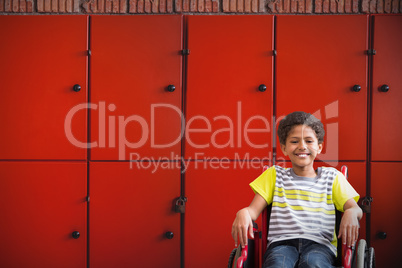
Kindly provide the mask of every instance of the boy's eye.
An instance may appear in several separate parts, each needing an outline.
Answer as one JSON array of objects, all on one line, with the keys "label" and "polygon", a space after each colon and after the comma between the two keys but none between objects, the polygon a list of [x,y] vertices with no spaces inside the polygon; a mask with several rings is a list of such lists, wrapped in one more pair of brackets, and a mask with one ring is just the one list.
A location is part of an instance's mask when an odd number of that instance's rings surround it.
[{"label": "boy's eye", "polygon": [[313,141],[312,140],[308,140],[305,142],[309,143],[313,143]]}]

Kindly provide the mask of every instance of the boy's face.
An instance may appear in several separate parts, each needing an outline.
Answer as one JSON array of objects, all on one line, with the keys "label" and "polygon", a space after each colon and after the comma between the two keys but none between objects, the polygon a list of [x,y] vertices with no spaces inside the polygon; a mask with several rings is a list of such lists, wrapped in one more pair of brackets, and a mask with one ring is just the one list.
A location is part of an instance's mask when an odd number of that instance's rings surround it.
[{"label": "boy's face", "polygon": [[304,125],[295,125],[289,133],[287,137],[285,145],[281,144],[281,148],[286,157],[288,155],[290,159],[294,168],[300,168],[304,169],[309,168],[313,168],[314,159],[321,152],[322,148],[322,143],[318,145],[318,141],[315,132],[311,127]]}]

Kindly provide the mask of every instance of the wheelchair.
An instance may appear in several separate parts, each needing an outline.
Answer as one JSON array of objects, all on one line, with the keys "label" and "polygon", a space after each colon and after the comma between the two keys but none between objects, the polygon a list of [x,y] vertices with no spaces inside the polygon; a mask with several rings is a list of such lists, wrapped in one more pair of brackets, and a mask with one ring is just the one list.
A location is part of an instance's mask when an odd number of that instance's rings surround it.
[{"label": "wheelchair", "polygon": [[[248,239],[247,245],[242,249],[240,244],[237,248],[233,249],[229,257],[228,268],[257,268],[261,267],[264,261],[263,257],[266,249],[267,249],[268,225],[270,218],[271,206],[267,206],[262,213],[262,227],[260,232],[256,223],[253,223],[253,227],[254,239]],[[366,241],[364,239],[360,239],[357,245],[357,250],[355,246],[349,247],[338,242],[337,257],[335,261],[335,267],[352,268],[375,268],[375,253],[372,247],[368,248]],[[341,218],[341,212],[336,210],[336,232],[338,235]],[[346,166],[342,166],[341,171],[346,178],[348,174]],[[264,171],[268,168],[266,165]]]}]

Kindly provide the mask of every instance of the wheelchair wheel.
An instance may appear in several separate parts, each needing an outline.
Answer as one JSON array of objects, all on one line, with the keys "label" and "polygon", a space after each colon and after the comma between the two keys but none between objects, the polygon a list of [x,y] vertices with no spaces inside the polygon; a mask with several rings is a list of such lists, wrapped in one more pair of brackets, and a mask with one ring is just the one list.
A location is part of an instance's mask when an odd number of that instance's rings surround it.
[{"label": "wheelchair wheel", "polygon": [[356,260],[356,268],[365,268],[365,261],[366,257],[367,245],[366,241],[363,239],[361,239],[358,244]]},{"label": "wheelchair wheel", "polygon": [[375,257],[374,248],[372,247],[370,247],[368,251],[368,256],[367,265],[368,263],[367,267],[370,268],[375,268]]},{"label": "wheelchair wheel", "polygon": [[237,249],[236,247],[235,249],[233,249],[229,257],[228,266],[228,268],[233,268],[233,263],[236,255]]}]

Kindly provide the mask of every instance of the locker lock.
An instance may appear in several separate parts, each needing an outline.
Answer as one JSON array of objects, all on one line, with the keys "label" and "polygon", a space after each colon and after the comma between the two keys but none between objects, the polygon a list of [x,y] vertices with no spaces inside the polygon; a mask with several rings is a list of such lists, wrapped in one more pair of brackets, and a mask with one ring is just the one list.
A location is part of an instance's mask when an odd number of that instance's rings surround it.
[{"label": "locker lock", "polygon": [[81,86],[77,84],[76,83],[73,87],[73,89],[75,92],[79,92],[81,90]]},{"label": "locker lock", "polygon": [[388,92],[390,88],[389,87],[389,86],[385,84],[381,86],[380,89],[381,92]]},{"label": "locker lock", "polygon": [[364,213],[371,213],[371,203],[373,202],[373,198],[368,196],[367,196],[363,198],[358,202],[360,202],[360,206]]},{"label": "locker lock", "polygon": [[78,231],[74,231],[72,234],[72,236],[74,239],[78,239],[80,237],[80,233]]},{"label": "locker lock", "polygon": [[175,86],[173,85],[168,85],[167,90],[167,91],[171,92],[175,91]]},{"label": "locker lock", "polygon": [[185,213],[185,208],[187,200],[187,198],[185,197],[180,197],[176,199],[175,206],[175,212],[180,213]]},{"label": "locker lock", "polygon": [[361,90],[361,86],[359,85],[354,85],[352,89],[352,91],[357,92],[359,92]]},{"label": "locker lock", "polygon": [[174,233],[169,231],[165,233],[165,237],[168,239],[173,239],[174,235]]},{"label": "locker lock", "polygon": [[266,85],[262,84],[260,86],[259,84],[258,90],[261,92],[265,92],[267,88]]},{"label": "locker lock", "polygon": [[385,240],[387,237],[387,233],[385,232],[379,231],[381,232],[378,232],[376,236],[378,236],[376,237],[382,240]]}]

